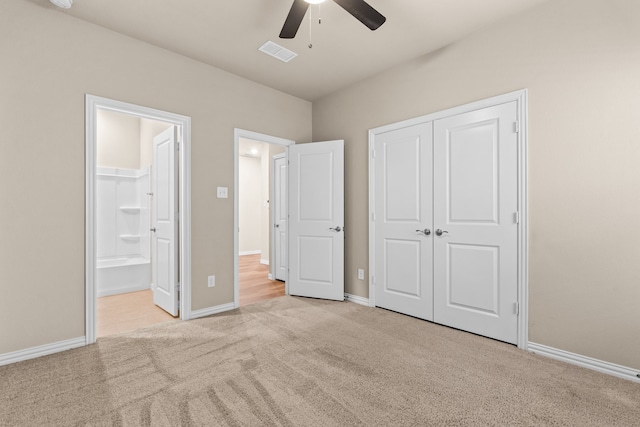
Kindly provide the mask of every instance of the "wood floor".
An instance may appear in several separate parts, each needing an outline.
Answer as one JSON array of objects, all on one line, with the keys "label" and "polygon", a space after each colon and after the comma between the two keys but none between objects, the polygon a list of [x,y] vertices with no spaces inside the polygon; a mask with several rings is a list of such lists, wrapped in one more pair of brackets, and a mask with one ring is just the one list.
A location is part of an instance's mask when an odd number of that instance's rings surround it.
[{"label": "wood floor", "polygon": [[151,290],[140,291],[98,298],[97,303],[97,323],[96,334],[97,338],[138,329],[144,327],[173,320],[174,318],[163,310],[153,304],[153,296]]},{"label": "wood floor", "polygon": [[[150,290],[140,291],[98,298],[97,303],[97,323],[96,334],[97,338],[133,330],[173,320],[173,317],[153,304],[153,296]],[[239,256],[240,306],[245,306],[256,302],[285,295],[285,283],[268,279],[269,267],[260,263],[260,255]]]},{"label": "wood floor", "polygon": [[285,295],[285,283],[280,281],[272,280],[268,279],[269,270],[269,266],[260,263],[260,254],[255,255],[247,255],[239,257],[239,276],[240,306],[248,305],[260,301],[278,297]]}]

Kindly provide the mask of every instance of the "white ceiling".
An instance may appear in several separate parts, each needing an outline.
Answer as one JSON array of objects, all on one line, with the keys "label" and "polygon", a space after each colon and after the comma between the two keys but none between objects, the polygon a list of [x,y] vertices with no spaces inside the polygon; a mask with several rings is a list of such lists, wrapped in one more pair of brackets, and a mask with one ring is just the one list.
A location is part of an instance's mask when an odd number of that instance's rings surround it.
[{"label": "white ceiling", "polygon": [[[74,0],[72,9],[59,11],[197,60],[304,99],[312,101],[350,84],[376,74],[397,64],[439,49],[475,31],[548,0],[367,0],[388,19],[377,31],[371,31],[331,0],[321,4],[322,25],[317,24],[318,6],[309,7],[314,20],[310,23],[308,11],[295,40],[280,40],[278,36],[293,0]],[[269,39],[299,54],[287,64],[258,51],[259,47]],[[54,8],[47,0],[30,0]],[[313,48],[309,49],[310,25]]]}]

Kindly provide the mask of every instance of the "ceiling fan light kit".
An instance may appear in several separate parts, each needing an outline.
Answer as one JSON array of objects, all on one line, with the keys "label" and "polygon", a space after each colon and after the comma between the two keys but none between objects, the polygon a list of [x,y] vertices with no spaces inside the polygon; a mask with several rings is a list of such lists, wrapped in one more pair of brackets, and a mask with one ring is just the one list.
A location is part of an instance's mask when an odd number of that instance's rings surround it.
[{"label": "ceiling fan light kit", "polygon": [[73,3],[73,0],[50,0],[50,2],[56,6],[65,9],[70,9]]},{"label": "ceiling fan light kit", "polygon": [[[366,26],[373,31],[380,27],[387,19],[375,9],[363,0],[332,0],[336,3]],[[290,39],[294,38],[310,4],[319,4],[326,0],[294,0],[288,15],[283,26],[279,37]]]}]

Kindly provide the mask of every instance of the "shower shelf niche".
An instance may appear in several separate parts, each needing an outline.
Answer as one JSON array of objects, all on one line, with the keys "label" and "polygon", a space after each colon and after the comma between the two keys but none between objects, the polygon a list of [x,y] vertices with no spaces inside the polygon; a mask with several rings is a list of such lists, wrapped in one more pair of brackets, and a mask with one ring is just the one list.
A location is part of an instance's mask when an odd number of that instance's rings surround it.
[{"label": "shower shelf niche", "polygon": [[121,205],[120,210],[126,213],[133,213],[131,214],[139,213],[142,208],[143,207],[131,206],[122,206]]}]

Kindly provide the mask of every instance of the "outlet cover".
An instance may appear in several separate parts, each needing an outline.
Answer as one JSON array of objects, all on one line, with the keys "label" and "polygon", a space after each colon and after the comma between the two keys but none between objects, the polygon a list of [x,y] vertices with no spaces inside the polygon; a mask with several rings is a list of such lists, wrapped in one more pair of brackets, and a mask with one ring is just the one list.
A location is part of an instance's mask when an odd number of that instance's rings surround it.
[{"label": "outlet cover", "polygon": [[357,269],[357,276],[359,280],[364,280],[364,269]]},{"label": "outlet cover", "polygon": [[210,275],[212,276],[208,276],[208,287],[214,287],[215,285],[215,275]]},{"label": "outlet cover", "polygon": [[217,187],[217,198],[228,198],[228,188],[226,187]]}]

